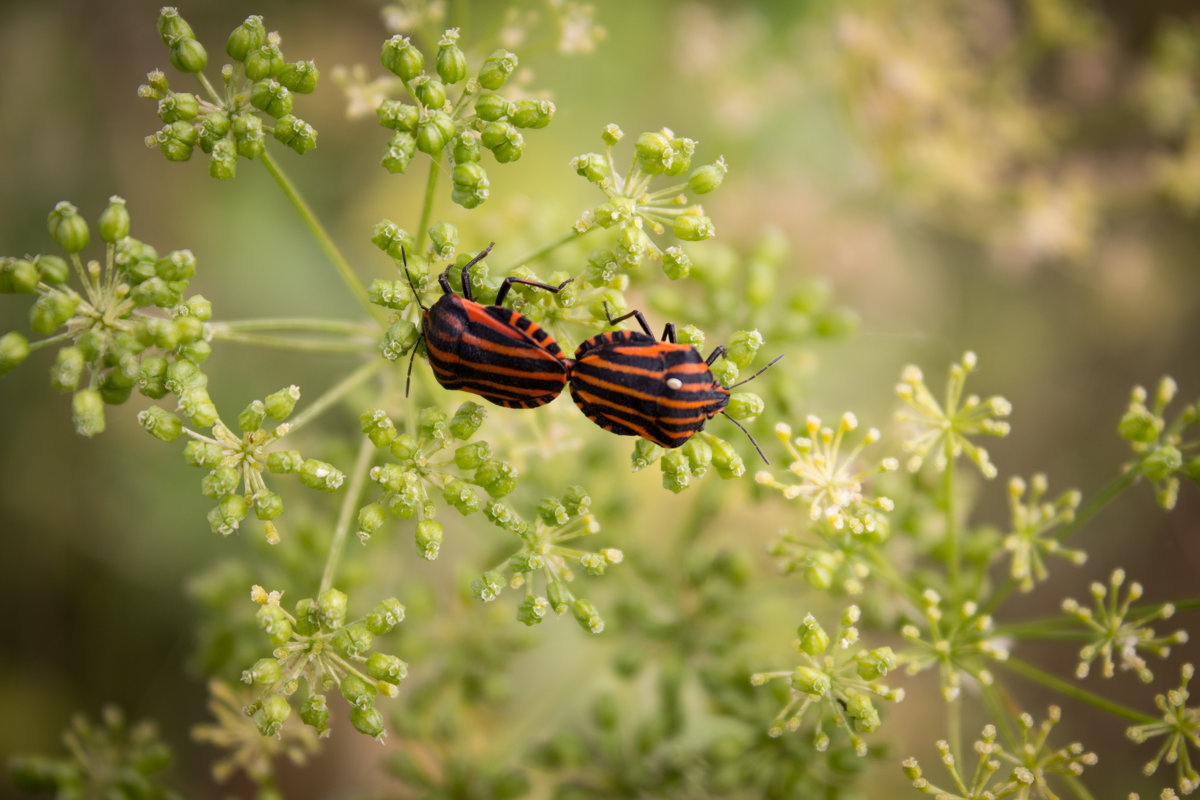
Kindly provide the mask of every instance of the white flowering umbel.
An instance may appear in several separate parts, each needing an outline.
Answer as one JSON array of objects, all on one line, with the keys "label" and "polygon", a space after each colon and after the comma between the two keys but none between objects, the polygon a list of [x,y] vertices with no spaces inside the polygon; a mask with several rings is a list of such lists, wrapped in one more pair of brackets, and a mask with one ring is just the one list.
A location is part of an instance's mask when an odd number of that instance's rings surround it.
[{"label": "white flowering umbel", "polygon": [[880,512],[892,511],[894,505],[891,499],[883,496],[873,497],[866,492],[865,481],[869,476],[898,469],[898,462],[892,458],[884,458],[877,467],[863,470],[857,467],[859,458],[864,448],[878,441],[881,435],[877,429],[870,429],[858,444],[843,453],[842,448],[844,437],[859,426],[854,414],[848,412],[842,415],[836,430],[822,425],[818,417],[810,415],[806,421],[805,435],[792,439],[792,428],[782,422],[776,426],[776,433],[793,460],[787,470],[798,479],[799,483],[784,483],[765,469],[756,474],[756,481],[760,484],[781,491],[786,499],[803,499],[809,502],[808,515],[812,521],[822,520],[835,530],[847,529],[856,534],[873,533],[882,521]]},{"label": "white flowering umbel", "polygon": [[1036,726],[1031,714],[1023,713],[1018,716],[1021,741],[1019,746],[1009,749],[997,742],[997,728],[991,724],[987,724],[973,747],[979,756],[975,769],[970,772],[960,769],[946,741],[938,741],[937,746],[942,762],[953,781],[955,789],[947,789],[933,783],[925,777],[916,758],[910,758],[903,761],[903,770],[916,790],[943,800],[982,800],[986,798],[1011,798],[1017,800],[1052,800],[1059,797],[1051,785],[1053,776],[1078,777],[1086,767],[1098,763],[1096,754],[1085,750],[1082,744],[1076,742],[1060,748],[1051,748],[1047,744],[1051,730],[1061,718],[1061,710],[1051,705],[1046,720]]},{"label": "white flowering umbel", "polygon": [[1188,642],[1187,630],[1181,629],[1167,636],[1157,636],[1149,626],[1153,621],[1172,617],[1175,610],[1174,604],[1166,603],[1131,615],[1132,606],[1143,596],[1143,586],[1137,582],[1131,583],[1123,601],[1118,600],[1119,590],[1126,578],[1124,569],[1115,569],[1107,586],[1095,581],[1091,586],[1094,609],[1085,608],[1073,598],[1064,599],[1062,606],[1064,611],[1083,623],[1092,638],[1080,651],[1080,660],[1075,675],[1082,679],[1089,674],[1092,662],[1100,660],[1103,678],[1113,678],[1115,661],[1119,660],[1122,670],[1133,670],[1142,682],[1149,683],[1154,677],[1141,653],[1150,654],[1164,659],[1169,656],[1172,645]]},{"label": "white flowering umbel", "polygon": [[1181,682],[1179,688],[1155,696],[1155,703],[1162,715],[1160,720],[1128,728],[1126,733],[1131,740],[1140,744],[1151,738],[1165,736],[1163,743],[1152,760],[1143,767],[1145,775],[1153,775],[1163,761],[1176,764],[1177,784],[1181,794],[1188,795],[1200,787],[1200,775],[1190,761],[1189,748],[1200,749],[1200,706],[1187,707],[1187,702],[1190,696],[1187,686],[1194,674],[1194,665],[1187,663],[1181,667]]},{"label": "white flowering umbel", "polygon": [[1005,537],[1004,546],[1012,555],[1010,575],[1024,593],[1032,590],[1036,582],[1046,581],[1048,574],[1044,559],[1049,555],[1058,555],[1079,566],[1086,561],[1086,552],[1063,547],[1058,537],[1050,534],[1058,527],[1073,522],[1082,496],[1078,490],[1068,490],[1051,503],[1042,500],[1048,488],[1048,481],[1044,473],[1032,476],[1029,495],[1026,500],[1026,481],[1016,476],[1009,481],[1009,501],[1012,518],[1012,532]]},{"label": "white flowering umbel", "polygon": [[891,647],[851,649],[859,640],[858,630],[855,626],[860,617],[859,607],[851,605],[843,612],[837,638],[832,640],[812,615],[808,614],[799,626],[794,646],[803,661],[795,669],[756,673],[751,676],[751,684],[761,686],[774,679],[787,679],[791,686],[787,702],[776,716],[767,733],[773,737],[797,730],[809,709],[815,709],[814,747],[823,752],[829,747],[830,738],[825,729],[827,723],[847,731],[856,753],[861,756],[867,753],[867,744],[860,734],[875,731],[881,724],[880,716],[871,699],[871,694],[896,703],[904,699],[903,688],[890,688],[880,681],[899,664]]},{"label": "white flowering umbel", "polygon": [[907,673],[914,675],[934,666],[938,668],[943,699],[950,703],[960,698],[963,675],[987,686],[993,685],[994,677],[987,664],[992,661],[1007,661],[1009,654],[1008,642],[995,634],[993,620],[990,615],[982,613],[975,601],[966,601],[946,614],[940,595],[932,589],[926,589],[921,595],[921,607],[928,624],[928,631],[923,631],[915,624],[906,624],[900,634],[914,646],[904,654]]},{"label": "white flowering umbel", "polygon": [[964,454],[975,463],[986,478],[995,478],[997,471],[986,450],[972,442],[968,437],[984,435],[1003,437],[1011,431],[1009,423],[1002,420],[1011,414],[1012,407],[1008,400],[998,395],[982,399],[977,395],[962,396],[966,377],[977,365],[977,356],[968,350],[960,363],[952,365],[943,401],[939,403],[925,384],[921,370],[913,365],[906,366],[895,391],[908,407],[897,412],[896,419],[912,427],[914,434],[903,446],[912,454],[906,465],[914,473],[932,456],[934,465],[939,472],[947,469],[952,461]]}]

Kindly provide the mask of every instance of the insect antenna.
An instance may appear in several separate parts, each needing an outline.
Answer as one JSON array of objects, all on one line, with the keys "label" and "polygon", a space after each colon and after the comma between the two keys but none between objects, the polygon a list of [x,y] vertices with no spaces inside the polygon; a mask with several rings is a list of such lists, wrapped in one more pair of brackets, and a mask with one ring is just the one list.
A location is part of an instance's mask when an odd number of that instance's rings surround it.
[{"label": "insect antenna", "polygon": [[[401,246],[402,258],[405,274],[420,309],[424,312],[428,310],[422,303],[419,295],[407,266],[406,252],[402,244]],[[409,374],[411,375],[411,360]]]},{"label": "insect antenna", "polygon": [[725,416],[739,428],[748,437],[765,464],[770,465],[769,461],[754,437],[742,424],[722,409],[721,414]]},{"label": "insect antenna", "polygon": [[759,376],[783,358],[783,353],[775,358],[765,366],[752,375],[726,388],[731,389],[749,382]]}]

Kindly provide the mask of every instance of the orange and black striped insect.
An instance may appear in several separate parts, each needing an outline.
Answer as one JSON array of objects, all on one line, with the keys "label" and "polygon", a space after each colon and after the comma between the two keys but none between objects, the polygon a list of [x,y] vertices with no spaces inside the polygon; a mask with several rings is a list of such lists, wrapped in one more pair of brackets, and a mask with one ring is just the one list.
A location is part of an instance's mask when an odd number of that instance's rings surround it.
[{"label": "orange and black striped insect", "polygon": [[571,364],[552,337],[536,323],[502,304],[513,284],[519,283],[558,293],[570,280],[556,287],[516,277],[507,277],[502,281],[493,305],[481,305],[473,300],[468,270],[491,251],[494,241],[462,267],[463,295],[456,295],[448,279],[449,268],[437,277],[444,295],[428,308],[422,304],[407,268],[406,256],[402,250],[406,275],[422,310],[422,333],[435,378],[446,389],[470,392],[498,405],[510,408],[534,408],[550,402],[561,393],[568,379]]},{"label": "orange and black striped insect", "polygon": [[[576,351],[569,386],[573,400],[588,418],[604,429],[619,435],[637,435],[666,448],[680,447],[717,414],[723,414],[746,433],[762,458],[766,459],[757,443],[741,424],[724,412],[730,398],[730,390],[716,382],[711,370],[712,363],[726,353],[724,346],[717,347],[705,360],[693,346],[676,343],[675,323],[667,323],[661,340],[655,340],[642,313],[636,310],[613,319],[605,306],[605,312],[611,325],[632,317],[637,320],[644,332],[621,330],[602,333],[583,342]],[[752,379],[780,359],[776,358],[759,372],[735,386]]]}]

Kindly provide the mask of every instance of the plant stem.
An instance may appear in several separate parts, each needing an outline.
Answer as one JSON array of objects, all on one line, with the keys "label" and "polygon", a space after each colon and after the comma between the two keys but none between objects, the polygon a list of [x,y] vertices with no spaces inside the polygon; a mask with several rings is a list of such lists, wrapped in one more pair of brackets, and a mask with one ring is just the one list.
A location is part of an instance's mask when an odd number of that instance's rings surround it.
[{"label": "plant stem", "polygon": [[351,519],[364,487],[375,449],[370,439],[364,436],[339,513],[338,518],[320,584],[319,595],[332,587],[333,581],[350,527]]},{"label": "plant stem", "polygon": [[1075,684],[1065,681],[1038,668],[1018,658],[1011,657],[1005,661],[994,662],[999,666],[1076,700],[1112,714],[1139,724],[1147,724],[1155,722],[1157,718],[1139,712],[1082,689]]},{"label": "plant stem", "polygon": [[599,226],[594,225],[581,233],[573,229],[568,233],[558,239],[552,241],[541,248],[517,260],[500,274],[510,274],[512,270],[520,266],[527,265],[543,258],[550,253],[562,246],[585,235]]},{"label": "plant stem", "polygon": [[44,339],[29,342],[29,350],[32,352],[55,343],[71,338],[75,333],[69,330]]},{"label": "plant stem", "polygon": [[260,318],[256,319],[227,321],[212,323],[213,331],[292,330],[296,331],[330,333],[350,335],[364,335],[373,333],[372,327],[362,323],[330,319],[308,318]]},{"label": "plant stem", "polygon": [[389,363],[381,358],[374,358],[354,372],[347,376],[328,390],[310,405],[290,420],[292,432],[307,424],[326,410],[330,406],[368,379]]},{"label": "plant stem", "polygon": [[440,171],[440,154],[439,158],[431,158],[429,172],[427,180],[421,215],[414,246],[418,254],[422,250],[432,214],[437,184],[437,178]]},{"label": "plant stem", "polygon": [[947,542],[949,547],[948,559],[950,585],[956,602],[961,599],[961,558],[960,533],[955,511],[954,494],[954,469],[955,461],[948,438],[945,447],[946,465],[944,473],[942,507],[945,513]]},{"label": "plant stem", "polygon": [[385,312],[370,302],[367,291],[349,263],[301,195],[268,152],[264,151],[259,158],[302,218],[308,228],[337,270],[342,280],[365,309],[382,322],[385,318]]},{"label": "plant stem", "polygon": [[270,347],[301,352],[369,353],[375,349],[375,343],[369,341],[298,339],[282,336],[214,330],[214,338],[236,343],[248,344],[263,347]]}]

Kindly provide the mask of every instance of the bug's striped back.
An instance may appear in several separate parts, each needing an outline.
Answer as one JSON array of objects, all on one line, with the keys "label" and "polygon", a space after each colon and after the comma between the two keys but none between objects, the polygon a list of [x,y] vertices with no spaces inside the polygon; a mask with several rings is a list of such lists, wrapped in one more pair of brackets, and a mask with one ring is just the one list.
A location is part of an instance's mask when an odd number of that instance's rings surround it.
[{"label": "bug's striped back", "polygon": [[562,391],[568,379],[570,360],[564,357],[554,339],[533,321],[514,311],[498,306],[484,306],[453,294],[445,294],[424,314],[422,326],[430,361],[435,377],[444,388],[474,393],[498,405],[511,408],[533,408],[550,402]]},{"label": "bug's striped back", "polygon": [[729,391],[717,384],[708,365],[693,347],[655,339],[647,334],[622,330],[603,333],[586,340],[577,350],[570,376],[570,391],[573,399],[586,416],[601,427],[619,435],[638,435],[666,448],[679,447],[704,426],[706,422],[724,409],[729,401]]}]

